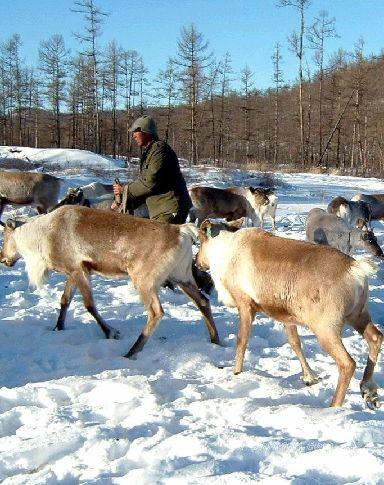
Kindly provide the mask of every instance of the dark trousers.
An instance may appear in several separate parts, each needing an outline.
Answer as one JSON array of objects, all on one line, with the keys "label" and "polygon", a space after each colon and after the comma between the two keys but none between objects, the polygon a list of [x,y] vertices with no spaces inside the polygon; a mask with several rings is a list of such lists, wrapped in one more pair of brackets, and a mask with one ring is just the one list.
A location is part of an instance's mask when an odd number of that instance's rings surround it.
[{"label": "dark trousers", "polygon": [[186,220],[189,212],[189,210],[181,210],[175,214],[171,213],[172,214],[162,214],[157,217],[153,218],[153,219],[161,222],[165,222],[173,224],[181,224],[185,223]]},{"label": "dark trousers", "polygon": [[[200,270],[196,265],[194,260],[192,263],[192,273],[198,287],[201,290],[208,294],[209,294],[211,290],[214,285],[211,276],[207,272]],[[153,220],[174,224],[181,224],[185,223],[189,210],[182,210],[175,214],[164,214],[157,217]]]}]

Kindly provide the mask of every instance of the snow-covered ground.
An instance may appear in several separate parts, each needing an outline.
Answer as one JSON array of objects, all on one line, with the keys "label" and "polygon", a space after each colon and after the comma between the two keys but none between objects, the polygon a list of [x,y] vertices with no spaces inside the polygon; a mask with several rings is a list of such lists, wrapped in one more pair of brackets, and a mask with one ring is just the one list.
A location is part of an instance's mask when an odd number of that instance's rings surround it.
[{"label": "snow-covered ground", "polygon": [[105,169],[116,169],[124,166],[124,162],[110,158],[100,156],[92,152],[75,149],[38,149],[27,147],[12,147],[0,146],[0,160],[3,158],[11,158],[17,160],[25,160],[32,163],[37,162],[50,168],[60,168],[64,169],[86,167]]},{"label": "snow-covered ground", "polygon": [[[180,292],[163,289],[160,293],[165,315],[158,328],[136,360],[122,358],[136,339],[145,321],[145,311],[130,282],[93,278],[94,293],[99,310],[106,321],[121,331],[121,341],[105,340],[98,326],[84,309],[79,295],[75,296],[68,314],[66,331],[52,332],[57,316],[64,278],[53,273],[44,287],[37,290],[29,288],[23,261],[11,268],[0,266],[0,481],[5,484],[244,484],[256,482],[270,484],[375,484],[384,483],[384,411],[367,409],[358,390],[367,355],[367,346],[360,336],[346,328],[344,343],[358,364],[343,409],[328,408],[337,380],[337,369],[332,359],[321,350],[314,336],[304,329],[299,330],[310,366],[323,378],[315,387],[304,387],[300,379],[300,364],[290,349],[281,325],[262,315],[256,318],[242,375],[233,376],[233,368],[238,316],[218,302],[215,292],[211,297],[213,314],[224,347],[211,344],[198,310]],[[277,215],[278,234],[303,240],[306,213],[314,206],[324,207],[336,195],[350,196],[357,192],[384,192],[382,180],[305,174],[275,174],[274,181],[279,200]],[[85,152],[21,149],[30,160],[49,162],[46,170],[64,179],[63,189],[97,180],[111,183],[116,175],[124,179],[123,164]],[[201,167],[184,170],[189,184],[208,184],[220,187],[231,184],[256,185],[261,177],[255,172],[225,171]],[[382,330],[384,325],[383,274],[382,270],[371,280],[370,301],[372,315]],[[383,365],[381,357],[375,374],[380,388],[384,388]],[[380,244],[384,245],[384,225],[375,221],[374,226]],[[3,215],[32,214],[33,210],[8,208]],[[0,158],[16,156],[6,148],[0,147]],[[66,162],[53,169],[52,161],[59,159]],[[100,169],[96,178],[91,169],[96,166]]]}]

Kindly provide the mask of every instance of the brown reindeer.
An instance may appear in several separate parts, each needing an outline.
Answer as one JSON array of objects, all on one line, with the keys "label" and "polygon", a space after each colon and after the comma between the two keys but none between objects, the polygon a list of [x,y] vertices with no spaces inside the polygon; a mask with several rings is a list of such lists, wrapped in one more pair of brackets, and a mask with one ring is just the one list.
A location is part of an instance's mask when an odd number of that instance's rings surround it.
[{"label": "brown reindeer", "polygon": [[47,272],[52,270],[65,274],[67,279],[61,302],[61,308],[56,327],[59,331],[64,329],[65,316],[76,288],[78,288],[83,298],[85,308],[95,319],[102,329],[107,338],[118,338],[119,334],[115,329],[106,324],[98,312],[93,299],[89,278],[92,273],[114,278],[129,276],[138,292],[148,312],[147,322],[139,337],[125,357],[132,357],[142,349],[163,315],[163,311],[158,295],[159,288],[167,281],[180,287],[183,292],[195,302],[205,319],[212,343],[219,343],[218,335],[211,313],[209,301],[198,289],[192,275],[192,241],[196,236],[196,229],[191,223],[178,226],[103,210],[74,206],[64,206],[46,215],[38,217],[24,224],[8,220],[4,232],[4,244],[1,254],[1,262],[9,266],[13,265],[20,257],[24,258],[29,278],[32,284],[40,287]]},{"label": "brown reindeer", "polygon": [[384,194],[376,193],[374,194],[357,194],[350,199],[353,201],[358,202],[358,201],[366,203],[369,207],[371,211],[371,220],[384,220]]},{"label": "brown reindeer", "polygon": [[[275,216],[277,197],[268,189],[264,189],[249,187],[233,187],[224,189],[202,186],[197,186],[190,189],[190,195],[194,206],[191,211],[192,216],[191,219],[193,221],[197,219],[199,224],[206,218],[225,218],[229,221],[235,220],[244,217],[251,220],[253,225],[262,224],[265,213],[270,213],[273,220],[273,226],[275,229]],[[268,212],[273,204],[273,214]]]},{"label": "brown reindeer", "polygon": [[212,217],[220,217],[225,218],[228,220],[234,220],[244,216],[252,218],[252,209],[248,201],[241,195],[227,192],[226,190],[212,187],[200,186],[196,186],[189,190],[190,196],[193,204],[191,221],[193,222],[197,219],[198,225],[207,218]]},{"label": "brown reindeer", "polygon": [[0,217],[7,204],[18,205],[34,205],[39,213],[46,213],[57,204],[60,188],[62,181],[58,178],[45,173],[35,172],[22,172],[0,171]]},{"label": "brown reindeer", "polygon": [[370,205],[363,201],[349,201],[342,196],[338,196],[329,203],[327,207],[327,212],[335,215],[345,220],[350,227],[355,227],[368,230],[372,228],[370,223],[372,215]]},{"label": "brown reindeer", "polygon": [[197,264],[204,270],[210,269],[219,297],[227,306],[238,308],[240,319],[235,364],[235,375],[242,371],[244,355],[249,338],[252,322],[257,312],[262,312],[284,324],[292,347],[301,362],[304,381],[311,385],[317,380],[305,359],[297,331],[297,325],[305,325],[315,333],[321,346],[336,362],[339,372],[338,383],[330,406],[341,406],[355,369],[355,362],[344,347],[341,337],[344,324],[348,323],[364,337],[369,347],[369,356],[360,386],[362,395],[371,408],[379,407],[377,387],[373,380],[373,373],[383,339],[383,335],[372,322],[368,307],[368,276],[378,270],[372,262],[358,261],[333,248],[275,236],[260,229],[245,229],[235,232],[224,230],[209,221],[204,221],[199,232],[201,246],[197,258]]}]

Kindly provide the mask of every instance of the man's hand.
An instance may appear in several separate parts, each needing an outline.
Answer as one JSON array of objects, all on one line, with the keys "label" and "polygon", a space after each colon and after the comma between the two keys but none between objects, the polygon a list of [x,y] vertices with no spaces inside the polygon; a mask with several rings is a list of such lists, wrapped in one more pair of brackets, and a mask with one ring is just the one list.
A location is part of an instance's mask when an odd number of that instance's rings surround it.
[{"label": "man's hand", "polygon": [[115,210],[115,211],[119,209],[120,207],[120,203],[119,205],[116,201],[113,201],[112,205],[111,203],[111,210]]},{"label": "man's hand", "polygon": [[113,186],[113,191],[115,196],[117,195],[121,195],[123,192],[123,186],[122,184],[114,183]]}]

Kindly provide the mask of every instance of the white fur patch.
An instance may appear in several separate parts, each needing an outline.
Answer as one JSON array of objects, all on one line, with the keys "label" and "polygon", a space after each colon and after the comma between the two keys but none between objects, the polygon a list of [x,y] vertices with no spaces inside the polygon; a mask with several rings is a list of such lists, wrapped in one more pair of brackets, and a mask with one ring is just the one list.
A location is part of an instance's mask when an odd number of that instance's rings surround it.
[{"label": "white fur patch", "polygon": [[29,280],[32,286],[38,287],[42,286],[44,282],[48,272],[48,268],[45,262],[38,254],[30,254],[25,256],[26,268]]},{"label": "white fur patch", "polygon": [[379,268],[378,264],[368,257],[365,257],[358,258],[354,258],[355,260],[350,268],[350,272],[356,279],[360,281],[365,280],[368,276],[372,276],[378,272]]},{"label": "white fur patch", "polygon": [[231,233],[222,231],[219,235],[208,240],[207,254],[211,275],[218,293],[219,299],[227,306],[232,307],[236,306],[231,295],[225,287],[222,282],[227,274],[227,270],[234,252],[235,233]]},{"label": "white fur patch", "polygon": [[184,224],[180,229],[179,247],[177,249],[175,254],[173,254],[170,260],[171,265],[171,269],[167,265],[165,279],[169,276],[173,281],[188,282],[193,282],[192,269],[191,270],[193,256],[192,249],[192,243],[193,237],[191,229],[195,225],[191,224]]},{"label": "white fur patch", "polygon": [[42,285],[47,274],[49,268],[47,261],[49,250],[47,240],[47,224],[49,225],[53,213],[37,218],[35,218],[31,221],[26,223],[18,228],[14,232],[14,239],[19,253],[26,263],[26,268],[30,282],[34,286],[38,287]]}]

